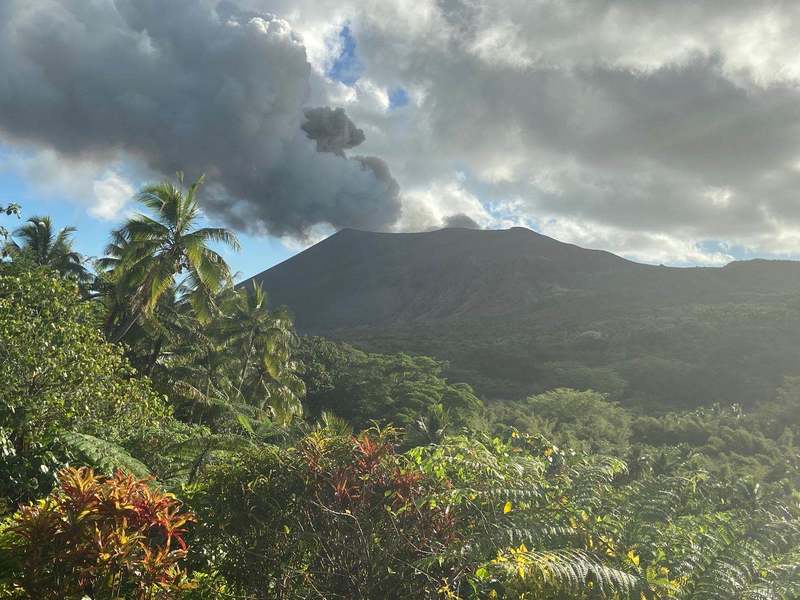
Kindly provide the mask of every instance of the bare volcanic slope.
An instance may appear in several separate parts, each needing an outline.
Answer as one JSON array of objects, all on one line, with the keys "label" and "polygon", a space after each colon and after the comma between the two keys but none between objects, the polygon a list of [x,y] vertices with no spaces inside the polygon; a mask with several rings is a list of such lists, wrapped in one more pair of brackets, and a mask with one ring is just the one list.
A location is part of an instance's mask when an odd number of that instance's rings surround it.
[{"label": "bare volcanic slope", "polygon": [[553,291],[582,287],[603,274],[625,270],[639,270],[641,266],[606,252],[589,250],[562,243],[527,229],[515,228],[508,230],[483,231],[464,229],[446,229],[422,233],[376,233],[345,229],[282,263],[254,277],[270,293],[271,305],[288,305],[301,330],[319,331],[362,326],[390,326],[413,321],[436,320],[465,316],[513,314]]},{"label": "bare volcanic slope", "polygon": [[[270,296],[272,306],[285,305],[291,310],[301,331],[318,333],[363,327],[381,329],[468,319],[504,317],[504,321],[531,316],[542,309],[579,304],[581,313],[592,313],[594,306],[627,308],[705,303],[766,301],[800,291],[800,263],[789,261],[752,261],[732,263],[722,268],[675,268],[638,264],[605,251],[591,250],[564,243],[524,228],[501,230],[477,230],[453,228],[421,233],[376,233],[345,229],[280,264],[255,276]],[[601,315],[584,314],[588,322]]]}]

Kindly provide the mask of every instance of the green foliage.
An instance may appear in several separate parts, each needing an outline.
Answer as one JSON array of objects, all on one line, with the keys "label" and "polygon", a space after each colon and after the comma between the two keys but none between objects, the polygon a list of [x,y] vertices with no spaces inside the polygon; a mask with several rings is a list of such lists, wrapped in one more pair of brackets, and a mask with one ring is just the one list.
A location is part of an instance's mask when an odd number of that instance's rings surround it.
[{"label": "green foliage", "polygon": [[[585,323],[585,299],[560,298],[556,311],[545,297],[527,326],[495,320],[434,326],[365,340],[370,347],[401,352],[381,355],[319,338],[298,338],[285,310],[272,308],[259,285],[232,286],[227,266],[209,244],[236,242],[225,230],[199,227],[198,182],[187,190],[166,183],[143,190],[139,198],[152,215],[135,217],[114,233],[91,297],[79,295],[69,257],[71,229],[54,235],[48,219],[37,218],[20,230],[9,261],[0,263],[0,493],[0,514],[48,493],[65,464],[89,465],[112,477],[97,477],[88,469],[63,471],[56,492],[19,512],[0,532],[0,597],[228,598],[535,598],[541,600],[800,599],[800,379],[789,378],[767,399],[794,362],[788,351],[800,332],[796,298],[687,307],[664,305],[643,314],[626,297],[592,297],[604,319]],[[186,518],[175,499],[134,478],[148,475],[187,499],[201,519],[191,533],[194,552],[186,557],[179,537]],[[448,380],[470,380],[492,399],[485,405],[469,385]],[[184,558],[192,572],[192,586],[178,565]],[[453,363],[409,353],[421,349]],[[101,329],[126,346],[106,342]]]},{"label": "green foliage", "polygon": [[766,403],[758,407],[756,414],[764,430],[772,437],[780,437],[787,429],[796,436],[800,435],[800,377],[788,377],[784,381],[782,386],[777,390],[775,401]]},{"label": "green foliage", "polygon": [[584,451],[625,456],[629,448],[631,421],[630,413],[616,403],[608,401],[607,396],[590,390],[582,391],[560,388],[531,397],[520,403],[498,403],[492,406],[492,419],[499,424],[498,430],[507,429],[502,425],[511,425],[522,431],[540,433],[560,445]]},{"label": "green foliage", "polygon": [[193,520],[192,515],[181,511],[180,503],[172,496],[151,488],[147,482],[118,472],[110,478],[97,477],[90,468],[65,469],[58,474],[58,488],[44,500],[22,508],[3,528],[0,561],[0,592],[21,592],[26,598],[79,600],[85,597],[147,599],[175,597],[177,592],[189,586],[180,564],[188,552],[183,537],[187,523]]},{"label": "green foliage", "polygon": [[645,474],[635,478],[619,460],[561,451],[539,436],[514,435],[508,443],[482,436],[452,437],[398,455],[390,431],[370,431],[354,437],[322,426],[289,448],[260,447],[239,455],[234,461],[214,467],[190,499],[200,516],[195,542],[204,559],[193,566],[216,576],[230,591],[255,598],[404,597],[583,599],[671,599],[752,598],[759,589],[765,598],[796,599],[800,558],[800,511],[797,505],[753,488],[724,484],[699,471],[690,476]]},{"label": "green foliage", "polygon": [[74,284],[53,275],[47,269],[23,270],[4,266],[0,276],[0,382],[0,421],[17,453],[25,453],[33,442],[49,439],[59,430],[77,430],[113,441],[122,440],[147,423],[167,418],[169,411],[162,398],[155,394],[146,381],[135,379],[133,371],[122,356],[122,349],[106,343],[97,326],[100,317],[94,307],[81,299]]},{"label": "green foliage", "polygon": [[[358,427],[368,426],[371,421],[389,422],[410,430],[420,430],[418,420],[436,421],[454,430],[467,426],[477,427],[480,423],[482,403],[466,384],[451,384],[442,375],[443,365],[430,357],[368,354],[346,345],[333,343],[320,338],[304,338],[298,357],[306,367],[307,406],[313,416],[325,411],[331,411]],[[429,431],[437,428],[426,426]]]},{"label": "green foliage", "polygon": [[141,478],[147,477],[151,475],[147,466],[132,456],[124,449],[118,445],[85,433],[73,432],[64,432],[59,435],[61,441],[80,463],[92,466],[100,472],[110,475],[119,470],[127,472]]},{"label": "green foliage", "polygon": [[[745,413],[738,405],[726,408],[715,406],[684,413],[672,413],[660,417],[640,416],[633,419],[631,426],[631,440],[640,456],[661,456],[657,462],[664,463],[663,452],[679,450],[691,458],[691,468],[702,468],[723,479],[738,478],[756,482],[797,485],[800,465],[800,451],[795,444],[791,418],[787,417],[781,427],[777,426],[774,415],[785,410],[786,395],[790,387],[786,387],[779,395],[782,399],[765,403],[752,413]],[[663,469],[666,465],[653,463],[653,467]]]},{"label": "green foliage", "polygon": [[76,230],[74,227],[66,227],[56,232],[50,218],[45,215],[28,219],[25,225],[14,231],[12,240],[6,243],[3,249],[3,256],[7,256],[13,261],[27,263],[31,265],[49,267],[63,276],[73,279],[83,286],[87,285],[91,278],[83,264],[84,260],[79,253],[73,250],[73,244],[72,237]]},{"label": "green foliage", "polygon": [[[585,293],[578,291],[544,294],[528,312],[511,316],[449,319],[431,322],[414,322],[381,329],[369,328],[336,331],[336,337],[368,352],[389,353],[405,352],[430,356],[447,363],[446,377],[471,384],[483,399],[509,401],[561,387],[597,390],[626,406],[654,413],[694,409],[702,406],[739,404],[748,410],[770,400],[785,376],[800,374],[800,356],[795,351],[800,333],[800,307],[791,277],[777,281],[780,268],[764,262],[741,274],[750,292],[732,282],[722,286],[723,276],[697,269],[696,276],[708,279],[711,289],[701,297],[709,304],[691,304],[695,292],[673,290],[667,285],[633,291],[609,284],[610,289]],[[762,271],[764,284],[756,279]]]},{"label": "green foliage", "polygon": [[150,211],[151,215],[140,214],[130,219],[118,230],[113,233],[112,242],[107,249],[108,258],[100,262],[100,266],[108,270],[114,293],[114,309],[109,316],[106,326],[112,340],[121,340],[142,316],[152,314],[163,294],[175,285],[176,278],[182,274],[186,277],[187,297],[200,320],[208,320],[215,310],[214,296],[231,278],[228,266],[220,254],[210,247],[210,243],[221,243],[238,250],[238,241],[230,231],[220,228],[198,227],[201,217],[197,194],[203,178],[183,190],[183,176],[179,173],[178,186],[165,182],[144,188],[136,198]]},{"label": "green foliage", "polygon": [[[294,448],[283,450],[267,447],[243,455],[235,462],[215,468],[191,500],[200,517],[197,542],[215,569],[243,593],[259,598],[285,597],[412,598],[434,596],[443,570],[426,562],[438,555],[454,538],[453,520],[445,511],[426,501],[430,481],[405,457],[394,452],[394,430],[373,430],[354,437],[320,429],[308,435]],[[236,549],[244,547],[249,549],[244,554]]]},{"label": "green foliage", "polygon": [[46,439],[30,439],[25,448],[18,452],[10,430],[0,426],[0,515],[13,511],[18,503],[33,499],[47,493],[55,483],[55,473],[67,464],[63,451],[61,452],[56,440]]},{"label": "green foliage", "polygon": [[139,432],[127,440],[126,449],[133,455],[139,458],[159,481],[177,488],[186,483],[191,484],[201,475],[208,466],[218,462],[225,462],[232,459],[237,453],[253,446],[253,442],[245,437],[232,433],[214,433],[204,426],[188,424],[178,421],[168,421],[164,423],[155,423]]},{"label": "green foliage", "polygon": [[266,296],[258,285],[236,288],[229,288],[219,295],[217,302],[221,312],[205,325],[194,319],[189,303],[179,302],[173,311],[163,311],[159,306],[155,316],[169,322],[167,338],[158,350],[169,354],[169,361],[155,366],[153,376],[171,396],[183,418],[189,421],[203,423],[218,431],[233,431],[255,435],[257,429],[263,433],[274,423],[284,425],[301,415],[305,386],[298,374],[300,368],[295,353],[298,342],[293,326],[285,311],[268,309]]}]

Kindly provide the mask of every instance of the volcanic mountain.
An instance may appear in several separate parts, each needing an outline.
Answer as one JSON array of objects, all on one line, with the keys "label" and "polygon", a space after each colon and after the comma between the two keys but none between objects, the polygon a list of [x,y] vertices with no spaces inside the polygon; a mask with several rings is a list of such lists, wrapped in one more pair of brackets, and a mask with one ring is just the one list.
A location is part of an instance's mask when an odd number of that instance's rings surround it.
[{"label": "volcanic mountain", "polygon": [[270,306],[287,305],[301,333],[321,334],[375,352],[408,352],[432,356],[444,361],[448,378],[472,384],[485,399],[513,399],[554,387],[592,388],[640,409],[659,411],[713,404],[749,406],[773,395],[785,377],[800,374],[800,263],[791,261],[737,261],[723,267],[681,268],[639,264],[600,250],[589,250],[555,240],[523,228],[490,231],[450,229],[421,233],[374,233],[345,229],[290,259],[256,276],[270,296]]},{"label": "volcanic mountain", "polygon": [[294,315],[300,331],[317,332],[366,327],[377,328],[477,317],[519,317],[553,302],[580,299],[590,301],[586,309],[591,312],[591,298],[614,296],[625,305],[739,301],[800,290],[800,263],[789,261],[738,261],[721,268],[676,268],[639,264],[600,250],[591,250],[558,241],[525,228],[516,227],[506,230],[478,230],[454,228],[420,233],[378,233],[344,229],[286,261],[253,277],[268,291],[272,305],[286,305]]}]

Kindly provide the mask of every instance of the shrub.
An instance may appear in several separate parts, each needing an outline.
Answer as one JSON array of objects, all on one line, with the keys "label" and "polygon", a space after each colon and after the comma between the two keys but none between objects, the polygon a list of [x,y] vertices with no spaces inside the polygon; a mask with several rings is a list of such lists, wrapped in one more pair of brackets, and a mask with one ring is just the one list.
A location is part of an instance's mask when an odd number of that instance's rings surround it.
[{"label": "shrub", "polygon": [[47,494],[54,480],[48,473],[57,460],[50,455],[57,454],[56,441],[62,431],[71,430],[93,435],[114,443],[120,443],[135,435],[149,423],[162,422],[169,418],[170,410],[164,399],[154,392],[148,380],[135,378],[133,369],[124,358],[122,346],[107,343],[99,327],[101,319],[97,305],[82,299],[75,284],[43,268],[28,270],[17,265],[0,264],[0,429],[0,497],[6,497],[11,505]]},{"label": "shrub", "polygon": [[214,467],[191,501],[200,516],[196,539],[209,563],[197,566],[206,571],[216,569],[230,585],[254,598],[421,598],[441,585],[448,567],[437,560],[456,539],[456,524],[451,514],[429,502],[432,481],[403,455],[395,453],[397,433],[391,429],[373,430],[354,436],[322,430],[310,433],[291,449],[263,447],[241,454],[235,461]]},{"label": "shrub", "polygon": [[2,564],[11,565],[11,584],[28,597],[40,599],[105,598],[134,598],[139,599],[170,598],[190,586],[180,565],[188,550],[183,538],[186,524],[194,519],[191,514],[181,510],[181,505],[172,495],[155,489],[145,480],[139,480],[120,471],[111,477],[98,476],[88,467],[68,468],[59,472],[57,488],[45,499],[24,507],[10,520],[3,533],[5,550]]}]

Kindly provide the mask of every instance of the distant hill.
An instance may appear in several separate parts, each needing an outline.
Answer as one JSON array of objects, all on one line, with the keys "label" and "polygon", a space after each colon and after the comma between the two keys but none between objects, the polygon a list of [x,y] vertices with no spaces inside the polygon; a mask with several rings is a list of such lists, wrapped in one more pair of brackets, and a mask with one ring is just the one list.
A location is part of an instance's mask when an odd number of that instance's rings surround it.
[{"label": "distant hill", "polygon": [[635,263],[604,251],[590,250],[555,240],[522,227],[504,230],[445,229],[421,233],[376,233],[345,229],[280,264],[253,277],[268,291],[273,303],[289,306],[302,330],[320,332],[357,327],[385,327],[414,322],[447,320],[466,317],[519,315],[548,299],[571,294],[598,294],[623,291],[659,303],[699,300],[731,300],[744,296],[763,296],[800,289],[800,263],[789,261],[762,261],[734,262],[722,268],[668,268]]},{"label": "distant hill", "polygon": [[606,252],[589,250],[562,243],[527,229],[515,228],[501,231],[449,229],[423,233],[375,233],[345,229],[284,262],[256,276],[276,303],[289,305],[301,328],[316,331],[367,325],[383,326],[412,321],[444,319],[468,315],[497,315],[520,311],[543,296],[555,291],[596,285],[597,279],[609,273],[640,270],[646,268]]},{"label": "distant hill", "polygon": [[604,388],[619,399],[668,405],[693,405],[711,402],[753,402],[770,393],[785,375],[800,375],[800,262],[759,260],[734,262],[720,268],[677,268],[639,264],[606,252],[563,243],[525,228],[486,231],[454,228],[422,233],[374,233],[345,229],[254,278],[266,288],[273,306],[287,305],[301,331],[345,339],[372,350],[421,352],[451,361],[450,375],[468,381],[485,394],[498,397],[523,394],[558,385]]}]

